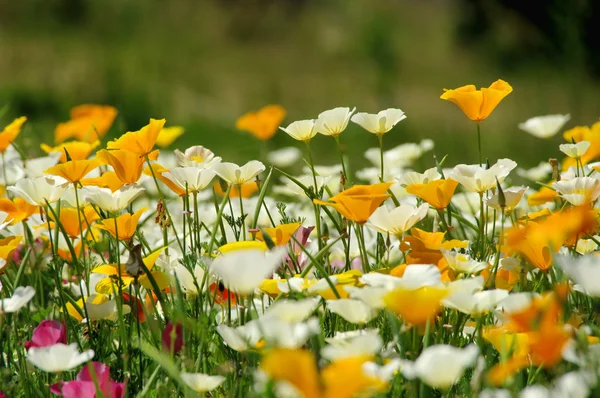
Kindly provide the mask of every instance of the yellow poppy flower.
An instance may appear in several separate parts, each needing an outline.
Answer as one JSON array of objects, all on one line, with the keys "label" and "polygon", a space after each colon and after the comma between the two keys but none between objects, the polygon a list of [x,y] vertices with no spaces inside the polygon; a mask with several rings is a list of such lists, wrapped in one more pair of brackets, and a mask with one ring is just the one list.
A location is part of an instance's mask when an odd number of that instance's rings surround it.
[{"label": "yellow poppy flower", "polygon": [[170,127],[164,127],[160,132],[156,140],[156,145],[162,148],[168,147],[180,136],[185,132],[184,128],[180,126],[172,126]]},{"label": "yellow poppy flower", "polygon": [[354,221],[360,224],[364,224],[372,214],[390,195],[386,193],[389,188],[393,183],[381,183],[369,185],[356,185],[330,198],[327,202],[316,199],[312,200],[315,204],[324,205],[332,207],[347,219]]},{"label": "yellow poppy flower", "polygon": [[278,105],[268,105],[255,112],[248,112],[239,118],[236,123],[236,128],[250,133],[260,140],[268,140],[272,138],[281,124],[287,113],[285,109]]},{"label": "yellow poppy flower", "polygon": [[[142,214],[147,209],[143,208],[134,213],[133,215],[128,213],[123,214],[115,218],[102,219],[97,227],[108,232],[115,238],[119,240],[128,240],[132,238],[137,228],[138,222]],[[116,222],[116,228],[114,227]]]},{"label": "yellow poppy flower", "polygon": [[57,152],[61,154],[60,162],[66,163],[67,159],[65,151],[69,154],[71,160],[82,160],[87,159],[93,150],[100,145],[100,141],[98,140],[90,143],[82,141],[72,141],[52,147],[46,144],[41,144],[40,146],[43,151],[49,154]]},{"label": "yellow poppy flower", "polygon": [[431,181],[425,184],[411,184],[406,187],[406,191],[411,194],[413,194],[422,199],[438,210],[445,209],[450,202],[458,185],[458,182],[452,179],[442,179]]},{"label": "yellow poppy flower", "polygon": [[512,87],[506,82],[502,80],[497,80],[488,87],[477,90],[474,85],[468,85],[460,87],[456,89],[448,90],[446,88],[440,98],[455,103],[465,114],[470,119],[477,122],[485,120],[502,100],[505,97],[513,91]]},{"label": "yellow poppy flower", "polygon": [[108,171],[103,173],[100,177],[89,178],[85,178],[80,181],[81,185],[86,186],[96,186],[102,188],[109,188],[113,192],[117,191],[126,184],[117,176],[116,172],[112,171]]},{"label": "yellow poppy flower", "polygon": [[363,369],[364,364],[373,359],[367,356],[357,356],[337,360],[327,366],[320,372],[325,390],[323,398],[351,398],[357,396],[369,396],[373,395],[377,392],[384,392],[387,387],[387,383],[366,374]]},{"label": "yellow poppy flower", "polygon": [[4,266],[0,269],[0,274],[4,271],[14,251],[20,244],[22,240],[23,236],[12,236],[0,240],[0,258],[5,260]]},{"label": "yellow poppy flower", "polygon": [[304,398],[318,398],[320,395],[320,386],[319,375],[314,356],[310,351],[298,349],[286,349],[282,348],[269,351],[262,359],[260,365],[261,369],[273,380],[278,381],[284,381],[292,385],[302,394]]},{"label": "yellow poppy flower", "polygon": [[11,220],[11,225],[14,225],[25,220],[29,217],[34,214],[38,211],[38,207],[30,204],[23,199],[17,197],[12,200],[5,198],[0,198],[0,211],[4,212],[8,214],[6,218],[7,220]]},{"label": "yellow poppy flower", "polygon": [[532,194],[527,198],[528,206],[540,206],[546,203],[553,202],[558,197],[558,193],[554,190],[544,186],[542,186],[539,191]]},{"label": "yellow poppy flower", "polygon": [[105,135],[113,124],[118,112],[115,107],[89,104],[84,104],[72,108],[70,114],[70,120],[59,124],[55,130],[55,142],[60,143],[70,138],[75,138],[79,141],[94,142]]},{"label": "yellow poppy flower", "polygon": [[109,149],[121,149],[129,151],[143,157],[149,154],[153,149],[159,134],[163,127],[166,121],[165,119],[150,119],[150,123],[138,131],[126,133],[114,141],[109,142],[106,147]]},{"label": "yellow poppy flower", "polygon": [[266,251],[268,248],[264,242],[260,241],[238,241],[234,242],[228,243],[219,247],[218,250],[221,254],[223,254],[239,250],[257,249]]},{"label": "yellow poppy flower", "polygon": [[[96,157],[103,164],[110,165],[115,172],[117,177],[125,184],[132,184],[137,182],[141,176],[143,170],[143,166],[145,162],[145,158],[133,152],[127,150],[119,149],[117,150],[101,150],[96,153]],[[148,156],[150,160],[156,160],[159,151],[153,151]]]},{"label": "yellow poppy flower", "polygon": [[101,163],[96,159],[90,160],[72,160],[55,166],[50,168],[45,171],[46,174],[56,175],[64,178],[71,183],[77,183],[93,170],[100,166]]},{"label": "yellow poppy flower", "polygon": [[[290,223],[286,224],[282,224],[274,228],[264,228],[262,229],[271,239],[277,246],[286,245],[290,241],[292,236],[301,225],[301,223]],[[259,231],[256,235],[256,238],[261,241],[265,241],[262,232]]]},{"label": "yellow poppy flower", "polygon": [[411,325],[422,326],[426,324],[428,320],[432,322],[442,308],[441,301],[448,295],[448,291],[446,287],[427,286],[414,289],[406,289],[402,288],[396,289],[384,296],[384,300],[386,307]]},{"label": "yellow poppy flower", "polygon": [[4,129],[0,134],[0,153],[6,152],[6,150],[12,143],[17,137],[21,131],[22,126],[28,118],[25,117],[19,117],[7,126]]},{"label": "yellow poppy flower", "polygon": [[[74,208],[60,208],[59,221],[65,230],[68,236],[74,239],[80,237],[82,231],[80,228],[79,220],[81,217],[81,226],[84,231],[88,229],[88,225],[91,226],[93,222],[97,220],[99,216],[91,205],[79,210],[79,216],[78,214],[78,210]],[[50,227],[54,228],[54,217],[52,213],[48,213],[48,218],[53,221],[50,223]]]},{"label": "yellow poppy flower", "polygon": [[[127,289],[131,283],[135,282],[135,277],[131,275],[127,272],[125,264],[112,264],[108,265],[100,265],[92,270],[93,273],[109,276],[109,278],[102,279],[96,286],[96,292],[103,294],[112,294],[119,291],[118,282],[119,284],[119,275],[122,282],[122,289]],[[144,264],[150,272],[155,280],[160,290],[162,290],[169,286],[170,282],[168,275],[161,271],[152,271],[156,261],[160,255],[163,248],[152,253],[142,259]],[[138,278],[139,283],[147,289],[151,290],[154,289],[146,274],[142,274]]]}]

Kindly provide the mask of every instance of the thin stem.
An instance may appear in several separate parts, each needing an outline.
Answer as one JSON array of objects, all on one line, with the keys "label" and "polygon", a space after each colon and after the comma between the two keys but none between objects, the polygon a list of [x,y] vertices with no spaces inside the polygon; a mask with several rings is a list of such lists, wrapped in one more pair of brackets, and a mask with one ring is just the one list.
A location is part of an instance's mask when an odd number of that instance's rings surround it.
[{"label": "thin stem", "polygon": [[238,187],[239,195],[239,201],[241,217],[241,225],[243,240],[246,240],[246,233],[245,220],[243,202],[242,190],[242,186],[241,183]]},{"label": "thin stem", "polygon": [[340,142],[339,137],[337,134],[334,138],[336,142],[337,147],[340,154],[343,175],[344,177],[344,187],[350,183],[350,177],[347,172],[346,169],[344,160],[344,156],[342,151]]},{"label": "thin stem", "polygon": [[478,143],[479,159],[479,165],[482,165],[483,163],[482,148],[481,133],[480,122],[476,122],[478,139]]},{"label": "thin stem", "polygon": [[378,138],[380,150],[380,161],[381,165],[380,172],[380,181],[384,183],[384,162],[383,143],[383,134],[378,134],[377,136]]},{"label": "thin stem", "polygon": [[[316,177],[316,173],[314,168],[314,164],[311,150],[310,149],[310,141],[305,141],[309,158],[309,162],[312,173],[313,179],[314,194],[316,198],[321,199],[319,194],[319,190]],[[321,227],[320,210],[320,206],[316,205],[313,205],[315,214],[315,224],[317,232],[317,241],[319,250],[321,250],[323,244],[322,240]]]}]

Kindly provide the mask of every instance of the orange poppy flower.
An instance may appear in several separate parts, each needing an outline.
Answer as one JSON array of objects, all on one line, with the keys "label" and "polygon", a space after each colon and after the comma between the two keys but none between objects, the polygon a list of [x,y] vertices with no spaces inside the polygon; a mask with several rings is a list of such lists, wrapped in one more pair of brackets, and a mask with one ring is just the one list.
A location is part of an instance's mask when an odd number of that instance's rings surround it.
[{"label": "orange poppy flower", "polygon": [[240,117],[237,121],[236,124],[237,129],[249,132],[257,138],[261,140],[268,140],[272,138],[281,124],[287,113],[285,109],[278,105],[268,105],[255,112],[249,112]]},{"label": "orange poppy flower", "polygon": [[96,186],[102,188],[109,188],[113,192],[118,190],[126,184],[118,178],[116,172],[112,171],[108,171],[103,173],[100,177],[88,178],[84,178],[79,182],[84,186]]},{"label": "orange poppy flower", "polygon": [[[271,239],[277,246],[286,245],[290,241],[292,236],[301,225],[301,223],[291,223],[287,224],[282,224],[274,228],[264,228],[262,229]],[[256,235],[257,240],[264,241],[263,233],[259,231]]]},{"label": "orange poppy flower", "polygon": [[[99,216],[91,205],[79,210],[79,216],[78,214],[78,210],[74,208],[60,208],[59,221],[65,230],[68,236],[74,239],[81,236],[81,232],[87,230],[91,224],[99,218]],[[53,229],[54,221],[54,217],[52,213],[48,214],[49,219],[53,220],[51,226]],[[81,230],[80,228],[79,219],[81,219]]]},{"label": "orange poppy flower", "polygon": [[9,215],[5,218],[8,220],[12,220],[10,225],[14,225],[25,220],[29,217],[34,214],[38,211],[38,207],[30,204],[22,198],[17,197],[12,200],[5,198],[0,198],[0,211],[7,213]]},{"label": "orange poppy flower", "polygon": [[166,121],[165,119],[150,119],[150,123],[138,131],[132,132],[127,132],[117,139],[108,143],[107,146],[108,149],[121,149],[132,152],[141,157],[145,157],[151,153],[161,130],[162,130]]},{"label": "orange poppy flower", "polygon": [[88,158],[91,153],[93,149],[100,145],[100,141],[98,140],[90,143],[82,141],[72,141],[52,147],[48,145],[44,144],[40,145],[41,149],[48,154],[57,152],[61,153],[60,162],[66,163],[67,159],[65,151],[69,154],[71,160],[83,160]]},{"label": "orange poppy flower", "polygon": [[434,319],[441,310],[442,306],[441,301],[449,294],[448,290],[444,287],[427,286],[414,289],[399,288],[392,291],[384,297],[384,301],[387,308],[405,320],[409,324],[417,326],[422,326],[426,324],[428,320],[433,321]]},{"label": "orange poppy flower", "polygon": [[453,196],[455,190],[458,185],[457,181],[450,179],[443,179],[439,180],[434,180],[424,184],[411,184],[406,187],[406,191],[411,194],[413,194],[425,201],[435,208],[440,210],[446,208],[450,202]]},{"label": "orange poppy flower", "polygon": [[21,131],[22,126],[28,118],[25,117],[19,117],[7,126],[4,129],[0,134],[0,153],[6,152],[6,150],[12,143],[17,137]]},{"label": "orange poppy flower", "polygon": [[55,166],[50,168],[45,171],[46,174],[56,175],[64,178],[71,183],[77,183],[93,170],[100,166],[101,163],[96,158],[91,160],[72,160]]},{"label": "orange poppy flower", "polygon": [[55,128],[55,139],[56,143],[60,143],[70,138],[75,138],[80,141],[94,142],[105,135],[112,125],[118,113],[115,107],[89,104],[84,104],[72,108],[70,114],[71,119],[67,122],[61,123]]},{"label": "orange poppy flower", "polygon": [[138,222],[142,214],[147,209],[140,209],[132,215],[128,213],[123,214],[115,218],[109,218],[101,220],[98,228],[102,229],[110,233],[115,238],[119,240],[128,240],[132,238],[137,228]]},{"label": "orange poppy flower", "polygon": [[316,199],[312,200],[315,204],[324,205],[332,207],[347,219],[354,221],[360,224],[364,224],[372,214],[384,201],[391,196],[386,192],[393,183],[381,183],[369,185],[356,185],[330,198],[327,202]]},{"label": "orange poppy flower", "polygon": [[450,90],[444,89],[444,93],[439,98],[451,101],[459,107],[469,119],[478,122],[485,120],[502,100],[505,97],[513,91],[512,87],[506,82],[502,80],[497,80],[488,87],[477,90],[474,85],[468,85]]},{"label": "orange poppy flower", "polygon": [[546,203],[553,202],[558,197],[558,193],[554,190],[544,186],[539,189],[539,191],[532,194],[527,198],[528,206],[540,206]]}]

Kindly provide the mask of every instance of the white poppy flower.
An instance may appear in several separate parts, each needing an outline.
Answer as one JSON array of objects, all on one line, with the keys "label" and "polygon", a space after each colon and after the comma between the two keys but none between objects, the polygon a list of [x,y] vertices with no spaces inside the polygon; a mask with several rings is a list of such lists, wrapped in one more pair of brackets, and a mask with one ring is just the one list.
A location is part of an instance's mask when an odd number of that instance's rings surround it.
[{"label": "white poppy flower", "polygon": [[277,301],[270,306],[265,313],[264,318],[273,317],[286,322],[301,322],[307,319],[316,309],[320,302],[320,298],[314,297],[316,298],[309,298],[301,300],[287,300],[285,299]]},{"label": "white poppy flower", "polygon": [[356,108],[351,109],[347,107],[339,107],[322,112],[319,116],[315,123],[317,132],[324,135],[331,136],[337,136],[343,132],[346,128],[350,119]]},{"label": "white poppy flower", "polygon": [[374,362],[367,362],[363,364],[363,371],[366,375],[375,379],[379,379],[383,382],[387,382],[391,381],[400,369],[402,364],[401,360],[397,359],[392,359],[384,365],[380,365]]},{"label": "white poppy flower", "polygon": [[89,350],[79,353],[76,343],[68,345],[59,343],[50,346],[41,348],[33,347],[28,350],[27,356],[27,360],[36,367],[46,372],[57,373],[71,370],[91,360],[94,356],[94,350]]},{"label": "white poppy flower", "polygon": [[351,121],[359,125],[371,133],[378,135],[383,135],[389,131],[399,122],[407,118],[403,111],[399,109],[389,108],[390,109],[383,110],[376,114],[362,113],[357,113],[351,117]]},{"label": "white poppy flower", "polygon": [[[87,298],[85,304],[88,316],[90,320],[98,320],[102,319],[111,320],[116,320],[119,314],[118,311],[118,306],[115,299],[109,300],[103,295],[93,294]],[[131,307],[127,305],[122,305],[122,314],[125,315],[131,313]],[[85,323],[88,319],[83,319],[81,323]]]},{"label": "white poppy flower", "polygon": [[487,169],[479,165],[468,165],[462,164],[455,166],[449,177],[460,183],[467,191],[482,193],[497,186],[497,181],[501,183],[518,164],[510,159],[500,159],[494,165]]},{"label": "white poppy flower", "polygon": [[[504,196],[505,200],[505,211],[511,211],[517,207],[523,197],[525,193],[528,189],[528,187],[512,187],[503,189]],[[487,205],[497,210],[502,210],[499,201],[499,193],[495,193],[491,198],[486,199]]]},{"label": "white poppy flower", "polygon": [[290,167],[297,163],[301,156],[301,152],[298,148],[294,147],[285,147],[277,150],[270,151],[267,155],[268,162],[278,167],[284,167],[282,168]]},{"label": "white poppy flower", "polygon": [[190,193],[199,191],[210,185],[216,173],[210,169],[206,169],[195,167],[179,167],[170,169],[170,171],[162,174],[165,178],[169,179],[183,190],[187,189]]},{"label": "white poppy flower", "polygon": [[519,129],[539,138],[550,138],[558,133],[570,118],[570,114],[564,115],[557,114],[555,115],[550,115],[534,117],[529,119],[525,122],[518,125]]},{"label": "white poppy flower", "polygon": [[7,221],[8,213],[1,211],[0,212],[0,231],[1,231],[5,228],[11,223],[12,219],[8,219]]},{"label": "white poppy flower", "polygon": [[351,336],[343,338],[333,338],[327,339],[328,345],[321,350],[321,354],[326,360],[335,361],[347,358],[366,356],[371,356],[380,353],[383,346],[383,342],[376,329],[375,329],[356,336]]},{"label": "white poppy flower", "polygon": [[590,142],[586,141],[581,141],[574,144],[570,143],[558,145],[561,152],[565,153],[568,157],[576,159],[580,158],[586,153],[590,146]]},{"label": "white poppy flower", "polygon": [[423,173],[419,173],[415,171],[408,171],[404,172],[401,176],[397,178],[398,183],[404,187],[415,184],[425,184],[432,181],[440,179],[441,175],[435,167],[428,169]]},{"label": "white poppy flower", "polygon": [[306,142],[313,138],[317,133],[316,127],[315,120],[300,120],[292,123],[285,128],[281,127],[279,128],[286,133],[295,140],[302,141]]},{"label": "white poppy flower", "polygon": [[190,388],[196,392],[207,392],[215,389],[221,385],[225,381],[225,377],[217,375],[218,376],[213,376],[201,373],[192,373],[182,372],[180,375],[184,383]]},{"label": "white poppy flower", "polygon": [[211,265],[210,270],[222,278],[224,285],[229,289],[241,294],[250,294],[262,283],[264,279],[269,277],[274,270],[280,263],[287,252],[287,247],[280,247],[270,252],[266,252],[258,249],[238,250],[226,253],[216,258]]},{"label": "white poppy flower", "polygon": [[350,323],[362,325],[366,324],[377,316],[378,312],[377,310],[371,307],[362,301],[357,299],[341,299],[337,300],[327,300],[327,309],[332,312],[340,316]]},{"label": "white poppy flower", "polygon": [[460,253],[453,250],[446,250],[442,248],[440,250],[449,267],[453,270],[457,272],[470,274],[478,272],[486,268],[488,264],[485,262],[480,262],[473,259],[466,254]]},{"label": "white poppy flower", "polygon": [[[203,288],[202,286],[205,273],[203,268],[199,265],[195,265],[193,274],[183,265],[178,262],[173,271],[178,281],[181,288],[183,288],[186,293],[194,295],[198,295],[198,288]],[[208,285],[208,283],[204,282],[204,290]]]},{"label": "white poppy flower", "polygon": [[427,216],[429,205],[425,203],[416,208],[410,205],[401,205],[390,211],[385,205],[378,207],[368,220],[366,226],[385,234],[389,233],[399,238],[418,222]]},{"label": "white poppy flower", "polygon": [[501,289],[495,289],[474,293],[462,292],[457,292],[442,300],[442,303],[447,307],[455,309],[466,314],[480,314],[495,309],[501,301],[508,297],[509,293],[508,291]]},{"label": "white poppy flower", "polygon": [[439,270],[435,265],[415,264],[410,264],[406,269],[402,277],[400,278],[390,275],[378,273],[370,273],[362,275],[360,280],[367,285],[375,287],[383,287],[389,290],[393,290],[398,288],[411,289],[417,289],[424,286],[433,286],[440,285],[441,281],[441,275]]},{"label": "white poppy flower", "polygon": [[202,146],[192,146],[183,153],[177,149],[174,151],[177,159],[177,163],[182,167],[190,167],[211,168],[215,165],[221,162],[221,158],[215,156],[213,152],[206,148]]},{"label": "white poppy flower", "polygon": [[376,309],[382,309],[386,307],[384,297],[388,294],[390,290],[384,287],[375,287],[367,286],[361,287],[349,286],[345,286],[344,288],[351,298],[360,300],[366,304],[370,307]]},{"label": "white poppy flower", "polygon": [[265,165],[261,161],[252,160],[242,166],[238,166],[237,164],[225,162],[216,165],[212,168],[221,178],[231,184],[239,185],[252,180],[265,169]]},{"label": "white poppy flower", "polygon": [[55,202],[60,199],[66,188],[59,180],[48,176],[21,179],[13,186],[7,187],[7,190],[11,192],[17,196],[22,198],[30,204],[36,206],[46,206],[46,202],[51,203]]},{"label": "white poppy flower", "polygon": [[573,205],[578,206],[596,201],[600,195],[600,181],[591,177],[577,177],[570,180],[563,180],[553,183],[552,187],[560,194],[560,196]]},{"label": "white poppy flower", "polygon": [[[576,249],[575,249],[577,253],[584,255],[591,253],[597,250],[598,249],[598,245],[597,244],[594,240],[590,239],[579,239],[577,242]],[[600,239],[600,236],[593,236],[596,240]]]},{"label": "white poppy flower", "polygon": [[125,209],[130,203],[142,193],[145,189],[135,184],[131,184],[122,187],[118,190],[113,192],[108,188],[102,188],[95,186],[85,186],[80,190],[80,194],[84,201],[86,201],[95,205],[106,211],[115,212]]},{"label": "white poppy flower", "polygon": [[14,313],[28,304],[34,296],[36,292],[34,288],[30,286],[25,287],[19,286],[13,292],[12,297],[5,298],[0,300],[0,314],[7,313]]},{"label": "white poppy flower", "polygon": [[289,322],[283,321],[274,317],[263,317],[249,322],[243,326],[245,333],[251,336],[258,335],[262,336],[268,345],[283,348],[299,348],[306,344],[311,337],[320,333],[320,324],[318,318],[310,318],[304,322]]},{"label": "white poppy flower", "polygon": [[578,284],[582,287],[587,294],[594,297],[600,297],[600,257],[592,255],[587,255],[576,258],[571,257],[567,255],[557,256],[557,263],[564,271],[568,275]]},{"label": "white poppy flower", "polygon": [[59,151],[55,153],[52,153],[47,156],[43,157],[28,159],[24,163],[23,168],[27,177],[32,178],[41,177],[45,175],[44,171],[58,164],[59,161],[62,155]]},{"label": "white poppy flower", "polygon": [[535,182],[544,180],[548,178],[552,171],[552,167],[549,162],[539,162],[538,166],[525,170],[527,169],[517,168],[517,175]]},{"label": "white poppy flower", "polygon": [[448,388],[458,381],[462,376],[465,370],[473,364],[479,354],[479,349],[472,344],[464,348],[458,348],[448,345],[434,345],[427,348],[420,354],[416,361],[402,361],[401,373],[408,379],[418,378],[428,385],[435,388]]},{"label": "white poppy flower", "polygon": [[243,328],[233,328],[223,324],[217,325],[217,332],[222,338],[227,346],[238,352],[243,352],[249,349],[258,342],[260,336],[258,336],[253,340],[249,340],[247,336],[243,332]]}]

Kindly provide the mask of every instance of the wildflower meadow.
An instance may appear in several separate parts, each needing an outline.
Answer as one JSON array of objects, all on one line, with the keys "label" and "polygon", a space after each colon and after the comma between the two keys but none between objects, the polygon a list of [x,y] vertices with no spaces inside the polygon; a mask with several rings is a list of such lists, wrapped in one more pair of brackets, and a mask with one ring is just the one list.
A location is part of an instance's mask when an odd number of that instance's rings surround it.
[{"label": "wildflower meadow", "polygon": [[[112,106],[87,104],[73,107],[68,120],[56,126],[53,140],[28,149],[19,144],[33,121],[24,116],[0,122],[0,397],[281,397],[332,398],[359,397],[579,397],[600,396],[600,300],[600,212],[600,122],[573,120],[567,115],[535,116],[517,127],[541,140],[561,134],[565,143],[527,170],[508,157],[493,159],[486,157],[486,129],[503,110],[501,103],[519,95],[519,88],[499,79],[484,89],[469,85],[440,91],[440,99],[466,116],[460,145],[477,149],[478,164],[451,164],[431,139],[389,148],[386,138],[401,134],[406,113],[393,107],[373,114],[341,106],[302,120],[290,121],[282,105],[269,105],[239,117],[236,127],[266,143],[277,133],[296,146],[264,151],[259,158],[235,165],[202,145],[201,139],[189,148],[174,149],[185,129],[158,117],[109,141],[119,111]],[[345,150],[354,144],[343,136],[349,124],[358,125],[373,142],[364,154],[371,166],[360,169]],[[335,142],[337,150],[326,159],[314,157],[314,149],[327,139]]]}]

